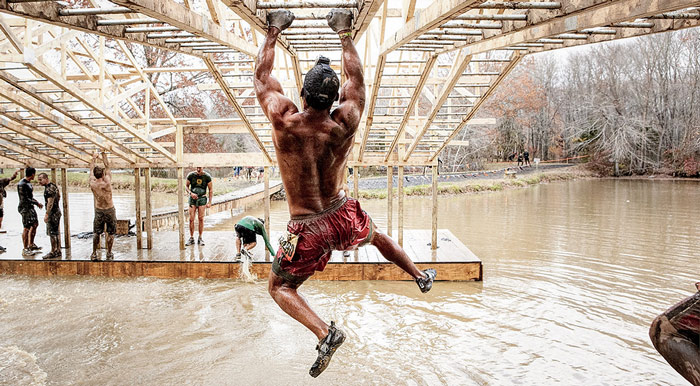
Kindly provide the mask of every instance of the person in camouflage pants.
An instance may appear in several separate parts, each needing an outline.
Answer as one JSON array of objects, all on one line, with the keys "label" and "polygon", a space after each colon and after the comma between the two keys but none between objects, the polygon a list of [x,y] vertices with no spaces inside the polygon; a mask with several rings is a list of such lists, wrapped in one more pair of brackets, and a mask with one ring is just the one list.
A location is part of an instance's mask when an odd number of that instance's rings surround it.
[{"label": "person in camouflage pants", "polygon": [[47,229],[47,233],[50,238],[51,246],[51,251],[42,257],[44,259],[50,259],[61,258],[60,239],[60,222],[62,214],[61,213],[59,204],[60,198],[60,193],[57,185],[49,180],[47,173],[40,173],[38,177],[38,182],[45,188],[44,193],[46,212],[44,219]]}]

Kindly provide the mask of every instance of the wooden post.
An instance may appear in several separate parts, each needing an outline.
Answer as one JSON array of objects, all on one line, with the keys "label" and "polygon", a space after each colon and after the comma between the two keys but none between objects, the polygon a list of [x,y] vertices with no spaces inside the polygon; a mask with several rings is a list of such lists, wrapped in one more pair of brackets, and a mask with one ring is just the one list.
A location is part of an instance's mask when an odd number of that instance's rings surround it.
[{"label": "wooden post", "polygon": [[387,235],[392,237],[393,217],[393,166],[387,166]]},{"label": "wooden post", "polygon": [[359,166],[355,166],[353,169],[353,198],[358,199],[359,199]]},{"label": "wooden post", "polygon": [[51,182],[55,183],[59,182],[57,180],[57,175],[56,168],[51,168]]},{"label": "wooden post", "polygon": [[399,165],[398,170],[398,244],[403,247],[403,229],[404,199],[403,183],[404,179],[404,167]]},{"label": "wooden post", "polygon": [[140,175],[140,168],[134,168],[135,193],[135,197],[136,231],[136,241],[137,249],[142,249],[142,228],[141,205],[141,198]]},{"label": "wooden post", "polygon": [[147,236],[147,249],[152,249],[153,245],[152,222],[152,208],[151,185],[151,168],[145,168],[145,188],[146,210],[146,221],[145,225]]},{"label": "wooden post", "polygon": [[[264,223],[265,230],[269,237],[270,233],[270,185],[269,181],[270,177],[270,169],[267,165],[264,168],[264,217],[265,225]],[[268,261],[270,260],[270,253],[265,246],[265,260]]]},{"label": "wooden post", "polygon": [[61,169],[62,185],[62,195],[63,211],[64,233],[64,247],[69,250],[71,246],[70,239],[70,229],[69,210],[68,191],[67,187],[68,187],[67,171],[66,167]]},{"label": "wooden post", "polygon": [[184,187],[183,174],[184,172],[182,167],[177,167],[177,177],[178,183],[177,187],[178,203],[178,216],[179,238],[179,244],[180,250],[184,250],[185,248],[184,233],[185,235],[184,226],[184,198],[183,193]]},{"label": "wooden post", "polygon": [[437,249],[437,233],[438,211],[438,165],[437,163],[432,166],[432,226],[431,249]]},{"label": "wooden post", "polygon": [[25,168],[20,168],[20,172],[19,177],[20,175],[20,180],[25,178]]}]

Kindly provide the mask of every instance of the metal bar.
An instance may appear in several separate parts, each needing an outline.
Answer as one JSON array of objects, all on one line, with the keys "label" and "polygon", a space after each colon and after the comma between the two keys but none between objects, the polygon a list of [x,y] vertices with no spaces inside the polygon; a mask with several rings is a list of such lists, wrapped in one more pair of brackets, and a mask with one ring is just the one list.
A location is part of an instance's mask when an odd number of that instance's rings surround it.
[{"label": "metal bar", "polygon": [[455,18],[455,20],[520,20],[524,21],[527,20],[527,15],[523,14],[513,14],[509,15],[499,14],[491,15],[477,14],[475,15],[462,15]]},{"label": "metal bar", "polygon": [[98,20],[97,25],[100,26],[127,25],[149,24],[164,23],[158,19],[148,18],[146,19],[132,19],[102,20]]},{"label": "metal bar", "polygon": [[561,3],[557,2],[508,2],[492,1],[488,1],[476,6],[473,8],[500,9],[557,9],[561,8]]},{"label": "metal bar", "polygon": [[72,9],[68,8],[59,10],[59,14],[63,16],[91,15],[112,14],[118,14],[133,13],[137,12],[129,8],[123,7],[113,7],[109,8],[84,8]]},{"label": "metal bar", "polygon": [[649,23],[639,22],[620,22],[622,23],[617,23],[611,24],[612,27],[629,28],[652,28],[654,27],[654,23],[648,22]]},{"label": "metal bar", "polygon": [[440,26],[439,28],[452,28],[475,29],[500,29],[504,26],[500,23],[464,23],[457,21],[448,21]]},{"label": "metal bar", "polygon": [[266,2],[258,2],[256,8],[259,9],[269,9],[292,8],[358,8],[358,2],[353,0],[349,1],[316,0],[305,0],[303,1],[288,1]]}]

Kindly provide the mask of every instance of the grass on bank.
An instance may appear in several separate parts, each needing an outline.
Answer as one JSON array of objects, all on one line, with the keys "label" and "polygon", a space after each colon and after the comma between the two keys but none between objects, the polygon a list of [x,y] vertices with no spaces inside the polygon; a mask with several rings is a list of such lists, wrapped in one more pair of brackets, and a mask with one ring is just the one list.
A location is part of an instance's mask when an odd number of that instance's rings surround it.
[{"label": "grass on bank", "polygon": [[[236,180],[232,178],[213,178],[214,195],[222,195],[257,183],[256,181]],[[175,193],[177,190],[177,179],[167,178],[151,177],[152,192]],[[132,174],[120,173],[112,173],[112,186],[114,190],[134,191],[134,177]],[[69,187],[76,187],[85,189],[89,189],[89,174],[86,172],[68,172],[68,183]],[[5,169],[3,174],[0,174],[0,178],[10,177],[15,170]],[[15,180],[12,185],[16,184],[19,180],[19,175]],[[143,185],[145,183],[143,175],[140,183]],[[34,183],[37,183],[35,178]]]},{"label": "grass on bank", "polygon": [[[513,179],[475,180],[456,183],[438,183],[438,194],[442,195],[451,194],[458,194],[502,191],[508,189],[521,188],[542,183],[571,180],[581,178],[591,177],[589,172],[577,168],[577,170],[563,172],[553,171],[524,176]],[[432,195],[432,185],[427,184],[407,187],[404,187],[404,194],[408,196],[425,196]],[[370,189],[359,191],[359,197],[363,199],[384,199],[388,196],[386,189]],[[399,191],[395,187],[394,192]]]}]

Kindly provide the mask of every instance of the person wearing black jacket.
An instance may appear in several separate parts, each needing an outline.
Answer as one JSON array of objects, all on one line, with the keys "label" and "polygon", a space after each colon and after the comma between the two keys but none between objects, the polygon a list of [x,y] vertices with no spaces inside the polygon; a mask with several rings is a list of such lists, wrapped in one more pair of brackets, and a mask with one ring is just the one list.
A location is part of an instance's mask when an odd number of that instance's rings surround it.
[{"label": "person wearing black jacket", "polygon": [[23,247],[22,256],[31,256],[37,253],[42,248],[37,246],[34,242],[38,225],[38,219],[34,206],[38,206],[40,209],[44,206],[33,198],[33,188],[31,182],[35,178],[36,170],[32,167],[25,168],[25,177],[18,183],[17,187],[19,198],[18,210],[21,216],[24,229],[22,235]]}]

